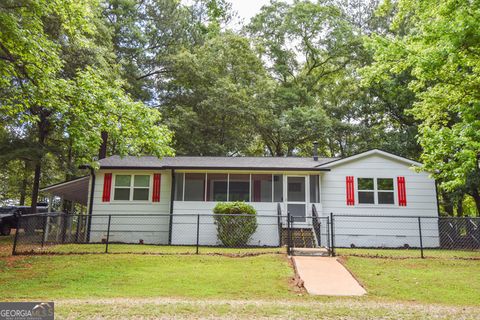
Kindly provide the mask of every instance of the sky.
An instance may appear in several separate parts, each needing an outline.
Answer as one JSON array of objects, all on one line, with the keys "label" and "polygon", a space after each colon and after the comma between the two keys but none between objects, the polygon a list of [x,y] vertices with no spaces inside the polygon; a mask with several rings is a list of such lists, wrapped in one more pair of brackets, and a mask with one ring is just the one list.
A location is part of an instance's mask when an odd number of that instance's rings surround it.
[{"label": "sky", "polygon": [[259,12],[262,6],[267,4],[271,1],[269,0],[228,0],[232,5],[232,9],[237,12],[240,18],[244,19],[245,22],[248,22],[255,14]]}]

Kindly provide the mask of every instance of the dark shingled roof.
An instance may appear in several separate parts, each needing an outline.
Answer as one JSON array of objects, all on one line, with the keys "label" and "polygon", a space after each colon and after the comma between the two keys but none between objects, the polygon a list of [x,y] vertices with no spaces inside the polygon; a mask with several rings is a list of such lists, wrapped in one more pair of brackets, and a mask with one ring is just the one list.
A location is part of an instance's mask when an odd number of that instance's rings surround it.
[{"label": "dark shingled roof", "polygon": [[279,169],[310,170],[327,170],[316,167],[338,159],[339,158],[320,158],[315,162],[312,157],[231,157],[190,156],[166,157],[160,159],[153,156],[144,156],[140,157],[128,156],[124,157],[116,156],[112,156],[99,161],[101,169],[163,169],[173,168],[194,169],[268,169],[272,170]]}]

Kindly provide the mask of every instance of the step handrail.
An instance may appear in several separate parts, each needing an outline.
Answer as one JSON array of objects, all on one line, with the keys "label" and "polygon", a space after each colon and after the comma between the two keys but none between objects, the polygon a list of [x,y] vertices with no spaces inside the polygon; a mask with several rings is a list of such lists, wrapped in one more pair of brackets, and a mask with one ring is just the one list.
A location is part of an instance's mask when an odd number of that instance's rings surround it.
[{"label": "step handrail", "polygon": [[321,245],[321,224],[318,217],[318,213],[315,204],[312,204],[312,223],[313,229],[315,233],[317,239],[317,243],[320,248]]},{"label": "step handrail", "polygon": [[279,243],[279,247],[283,246],[282,245],[282,211],[281,204],[279,203],[277,203],[277,219],[278,229]]}]

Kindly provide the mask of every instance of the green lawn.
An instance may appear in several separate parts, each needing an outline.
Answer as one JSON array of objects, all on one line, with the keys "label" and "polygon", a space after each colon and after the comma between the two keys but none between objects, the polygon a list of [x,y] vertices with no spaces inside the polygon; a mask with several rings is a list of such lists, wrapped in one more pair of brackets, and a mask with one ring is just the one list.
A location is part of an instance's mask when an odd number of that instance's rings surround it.
[{"label": "green lawn", "polygon": [[416,301],[424,303],[435,303],[455,305],[475,305],[480,306],[480,301],[478,297],[480,293],[480,260],[444,259],[392,259],[376,258],[348,257],[345,262],[346,266],[356,277],[365,288],[370,296],[389,300]]},{"label": "green lawn", "polygon": [[[353,248],[355,249],[347,248],[337,248],[335,251],[338,256],[349,256],[370,257],[377,258],[375,257],[394,258],[420,258],[421,254],[420,249],[369,249]],[[428,258],[438,258],[447,259],[451,258],[470,259],[476,259],[480,260],[480,250],[450,250],[428,249],[424,249],[424,256]]]},{"label": "green lawn", "polygon": [[[480,312],[480,280],[480,263],[475,252],[461,251],[437,251],[436,258],[424,259],[399,259],[405,250],[377,250],[347,249],[336,251],[350,256],[340,258],[368,291],[366,296],[354,298],[336,297],[311,297],[291,285],[293,271],[285,254],[269,253],[269,248],[238,250],[215,248],[200,248],[200,252],[211,249],[213,254],[159,255],[154,253],[172,253],[184,250],[190,254],[193,247],[132,246],[154,254],[99,254],[63,255],[10,256],[10,242],[1,238],[0,243],[0,300],[55,300],[59,317],[82,318],[97,316],[115,318],[121,308],[125,316],[134,318],[141,317],[152,318],[161,315],[168,317],[234,317],[249,318],[260,317],[316,319],[321,318],[446,319],[475,319]],[[111,251],[133,250],[129,245],[112,245]],[[94,250],[102,251],[103,245],[86,245]],[[54,249],[69,251],[67,246],[59,246]],[[388,252],[390,258],[378,257]],[[216,255],[223,252],[232,256]],[[356,256],[352,255],[369,255],[373,257]]]},{"label": "green lawn", "polygon": [[[126,244],[109,244],[108,249],[108,253],[134,253],[157,254],[196,254],[196,246],[174,246],[152,245]],[[286,248],[271,247],[261,248],[233,248],[211,247],[205,247],[201,246],[199,249],[199,254],[214,254],[237,255],[244,255],[286,253]],[[38,247],[31,247],[38,252],[63,253],[104,253],[106,248],[106,244],[66,244],[62,245],[44,246],[44,248]]]},{"label": "green lawn", "polygon": [[114,254],[116,255],[79,255],[31,256],[17,260],[10,266],[4,266],[0,276],[3,299],[50,299],[106,297],[181,297],[224,298],[283,298],[291,296],[288,281],[293,273],[284,255],[262,255],[253,257],[233,258],[220,256],[196,255],[182,256],[167,255],[157,256]]}]

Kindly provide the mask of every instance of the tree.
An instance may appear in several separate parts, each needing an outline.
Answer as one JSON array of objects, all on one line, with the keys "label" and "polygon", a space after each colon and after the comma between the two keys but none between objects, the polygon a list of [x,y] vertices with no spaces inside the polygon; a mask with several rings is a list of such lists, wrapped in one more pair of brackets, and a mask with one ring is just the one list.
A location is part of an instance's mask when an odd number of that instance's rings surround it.
[{"label": "tree", "polygon": [[190,51],[185,50],[172,57],[171,62],[172,73],[173,77],[161,99],[165,102],[161,109],[169,126],[175,133],[175,148],[179,154],[200,155],[224,155],[240,153],[248,147],[255,134],[253,124],[258,112],[259,98],[267,88],[265,81],[265,71],[260,61],[251,49],[247,39],[230,33],[223,33],[207,41],[202,45]]},{"label": "tree", "polygon": [[259,52],[267,65],[271,76],[275,81],[275,87],[264,117],[259,118],[258,129],[267,149],[271,155],[289,155],[300,152],[305,148],[310,149],[311,142],[318,139],[322,153],[329,154],[327,139],[333,123],[329,117],[324,99],[327,90],[331,90],[331,84],[335,83],[345,75],[345,71],[353,61],[355,49],[360,43],[358,38],[354,36],[351,26],[342,11],[334,5],[322,2],[296,1],[291,5],[273,0],[269,6],[265,6],[246,29],[254,40]]},{"label": "tree", "polygon": [[[42,166],[47,156],[57,154],[59,145],[67,140],[78,155],[77,162],[92,162],[92,156],[96,153],[101,142],[100,132],[104,131],[108,132],[115,144],[115,151],[120,154],[132,154],[151,153],[159,156],[172,153],[168,145],[171,138],[170,132],[159,124],[161,116],[158,112],[132,100],[122,89],[123,82],[115,75],[116,66],[105,59],[99,65],[95,64],[74,70],[71,64],[65,64],[66,49],[80,49],[99,48],[90,36],[97,31],[99,9],[97,1],[85,1],[80,3],[73,1],[60,2],[25,0],[19,4],[10,0],[0,6],[0,85],[4,94],[0,98],[0,109],[4,115],[2,122],[9,136],[6,142],[17,141],[21,142],[15,149],[19,159],[27,155],[34,166],[34,173],[31,200],[32,209],[36,209]],[[14,154],[8,154],[9,160],[15,160]],[[108,53],[108,47],[103,47]]]},{"label": "tree", "polygon": [[421,122],[419,129],[419,141],[423,149],[421,159],[424,164],[424,168],[440,181],[442,188],[450,192],[463,188],[475,201],[478,215],[480,212],[480,172],[476,158],[480,150],[480,99],[477,88],[480,84],[479,69],[480,3],[468,1],[446,1],[433,3],[430,1],[399,1],[398,11],[391,25],[391,29],[399,29],[408,24],[416,26],[395,37],[384,37],[377,35],[372,38],[371,45],[375,52],[375,63],[365,71],[381,79],[387,79],[390,74],[408,73],[412,78],[408,86],[414,92],[417,100],[409,112]]},{"label": "tree", "polygon": [[159,96],[165,89],[165,85],[171,77],[173,71],[170,66],[170,57],[184,50],[189,50],[204,43],[210,34],[218,34],[224,24],[230,20],[230,4],[223,0],[199,0],[193,1],[188,4],[175,0],[147,0],[143,1],[129,0],[106,0],[102,14],[112,35],[113,49],[116,55],[116,60],[121,67],[121,74],[125,82],[124,86],[134,99],[142,101],[151,105],[157,105]]}]

